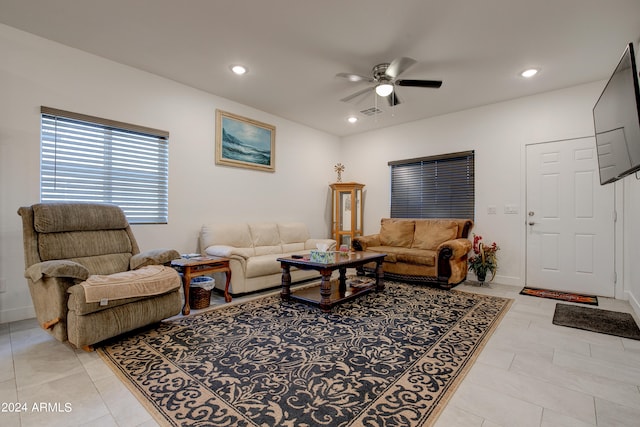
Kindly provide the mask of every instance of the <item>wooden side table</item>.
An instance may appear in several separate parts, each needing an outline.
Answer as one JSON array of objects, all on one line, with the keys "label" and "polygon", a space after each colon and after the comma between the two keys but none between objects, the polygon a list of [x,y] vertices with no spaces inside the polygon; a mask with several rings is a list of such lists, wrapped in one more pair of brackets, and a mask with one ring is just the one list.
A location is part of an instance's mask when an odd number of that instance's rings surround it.
[{"label": "wooden side table", "polygon": [[182,314],[187,316],[190,312],[189,297],[190,284],[192,278],[223,271],[226,275],[226,281],[224,295],[226,302],[231,302],[232,298],[229,292],[229,286],[231,278],[231,272],[228,258],[209,256],[202,256],[193,258],[182,258],[171,261],[171,267],[175,268],[182,275],[185,302],[183,307]]}]

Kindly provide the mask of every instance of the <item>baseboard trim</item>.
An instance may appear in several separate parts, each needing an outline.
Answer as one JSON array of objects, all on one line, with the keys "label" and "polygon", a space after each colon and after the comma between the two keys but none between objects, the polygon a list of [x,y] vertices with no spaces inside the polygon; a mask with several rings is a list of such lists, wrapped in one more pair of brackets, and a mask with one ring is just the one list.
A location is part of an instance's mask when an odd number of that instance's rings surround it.
[{"label": "baseboard trim", "polygon": [[627,299],[630,305],[636,316],[636,317],[640,319],[640,302],[635,296],[635,295],[628,291],[626,293]]},{"label": "baseboard trim", "polygon": [[523,279],[519,277],[500,275],[501,274],[496,274],[495,279],[494,277],[493,282],[505,285],[516,286],[524,286],[523,281]]},{"label": "baseboard trim", "polygon": [[34,307],[32,306],[25,306],[23,307],[15,308],[3,310],[0,310],[0,324],[13,322],[23,320],[34,318],[36,317]]}]

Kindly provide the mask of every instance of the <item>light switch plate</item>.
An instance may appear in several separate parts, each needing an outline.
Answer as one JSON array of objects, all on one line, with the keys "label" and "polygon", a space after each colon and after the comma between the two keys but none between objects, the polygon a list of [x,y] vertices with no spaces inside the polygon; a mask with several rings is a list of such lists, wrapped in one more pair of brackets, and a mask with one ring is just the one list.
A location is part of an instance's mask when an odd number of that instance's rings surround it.
[{"label": "light switch plate", "polygon": [[517,205],[514,205],[508,204],[504,206],[504,213],[507,214],[518,214],[519,210]]}]

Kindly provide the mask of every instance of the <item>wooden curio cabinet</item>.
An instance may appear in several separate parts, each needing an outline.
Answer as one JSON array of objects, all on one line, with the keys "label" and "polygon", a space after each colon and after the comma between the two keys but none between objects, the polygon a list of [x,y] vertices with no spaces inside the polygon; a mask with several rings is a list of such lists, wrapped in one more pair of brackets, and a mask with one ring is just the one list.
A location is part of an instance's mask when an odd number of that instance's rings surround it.
[{"label": "wooden curio cabinet", "polygon": [[333,193],[332,195],[333,237],[336,241],[338,246],[343,245],[347,245],[350,250],[353,237],[362,236],[363,220],[363,190],[364,184],[352,182],[338,182],[330,185]]}]

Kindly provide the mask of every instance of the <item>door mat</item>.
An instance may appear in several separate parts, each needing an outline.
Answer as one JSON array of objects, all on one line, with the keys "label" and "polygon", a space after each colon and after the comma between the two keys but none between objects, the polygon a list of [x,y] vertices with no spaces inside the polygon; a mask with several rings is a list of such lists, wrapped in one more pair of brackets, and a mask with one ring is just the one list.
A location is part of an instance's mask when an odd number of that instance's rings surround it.
[{"label": "door mat", "polygon": [[554,325],[564,326],[636,340],[640,340],[640,330],[631,314],[607,310],[590,308],[566,304],[557,303],[553,320]]},{"label": "door mat", "polygon": [[598,301],[597,296],[580,294],[570,293],[566,292],[543,289],[527,287],[524,287],[520,293],[520,294],[538,297],[565,301],[592,305],[598,305]]}]

